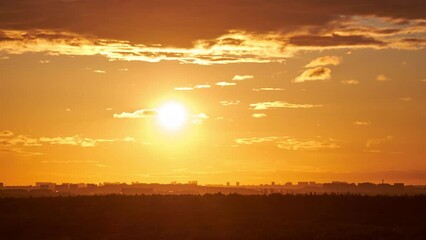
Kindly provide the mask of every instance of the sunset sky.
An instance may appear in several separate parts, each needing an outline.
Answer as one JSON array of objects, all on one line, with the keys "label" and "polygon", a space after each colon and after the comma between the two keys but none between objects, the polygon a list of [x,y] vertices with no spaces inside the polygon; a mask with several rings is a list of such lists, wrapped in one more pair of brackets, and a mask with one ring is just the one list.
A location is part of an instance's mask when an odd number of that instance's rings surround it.
[{"label": "sunset sky", "polygon": [[279,183],[305,181],[394,182],[426,185],[426,0],[369,1],[365,0],[295,0],[291,1],[261,0],[0,0],[0,181],[9,184],[32,184],[36,181],[69,182],[185,182],[196,179],[203,184],[239,181],[243,184]]}]

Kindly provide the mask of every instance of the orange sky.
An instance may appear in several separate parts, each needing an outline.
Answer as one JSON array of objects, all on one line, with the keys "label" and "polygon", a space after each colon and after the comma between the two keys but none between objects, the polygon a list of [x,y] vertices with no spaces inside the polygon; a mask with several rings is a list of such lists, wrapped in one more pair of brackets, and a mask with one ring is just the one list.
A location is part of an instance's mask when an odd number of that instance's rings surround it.
[{"label": "orange sky", "polygon": [[[243,184],[258,184],[272,182],[323,181],[377,182],[381,181],[426,184],[426,49],[426,3],[422,1],[354,1],[300,1],[194,0],[184,1],[158,0],[154,1],[118,0],[24,0],[3,2],[0,13],[0,180],[8,184],[31,184],[37,181],[70,182],[184,182],[197,179],[201,184],[239,181]],[[178,107],[165,110],[168,103]]]}]

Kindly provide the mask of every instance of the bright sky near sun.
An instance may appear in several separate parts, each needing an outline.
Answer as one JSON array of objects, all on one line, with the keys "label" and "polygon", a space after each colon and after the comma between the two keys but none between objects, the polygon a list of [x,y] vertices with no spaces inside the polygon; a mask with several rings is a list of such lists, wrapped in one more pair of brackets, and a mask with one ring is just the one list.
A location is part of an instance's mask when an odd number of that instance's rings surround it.
[{"label": "bright sky near sun", "polygon": [[292,1],[158,0],[49,0],[41,1],[2,1],[0,12],[0,182],[11,184],[31,184],[36,181],[69,182],[186,182],[194,179],[202,183],[221,183],[239,181],[244,184],[296,181],[332,181],[375,182],[382,181],[426,184],[426,2],[418,0],[369,1],[365,0],[331,1],[296,0]]}]

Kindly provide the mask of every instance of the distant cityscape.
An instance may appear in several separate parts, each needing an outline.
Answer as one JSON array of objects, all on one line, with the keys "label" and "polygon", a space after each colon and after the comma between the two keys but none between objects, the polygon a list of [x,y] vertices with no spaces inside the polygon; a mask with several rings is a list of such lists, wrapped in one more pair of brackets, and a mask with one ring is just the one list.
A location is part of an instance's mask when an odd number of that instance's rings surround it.
[{"label": "distant cityscape", "polygon": [[98,184],[88,183],[65,183],[59,184],[51,182],[38,182],[34,185],[24,186],[10,186],[0,183],[0,197],[28,197],[49,196],[108,195],[112,194],[133,195],[151,195],[155,194],[172,195],[193,194],[197,195],[222,193],[223,194],[258,195],[277,194],[350,194],[373,195],[415,195],[426,194],[426,185],[406,185],[403,183],[395,183],[391,184],[382,182],[378,184],[368,182],[362,183],[333,182],[329,183],[305,182],[299,182],[295,184],[288,182],[284,184],[276,184],[274,181],[269,184],[251,185],[243,185],[238,182],[215,185],[202,185],[195,181],[191,181],[184,183],[172,182],[168,184],[134,182],[130,184],[124,183],[115,183],[107,182]]}]

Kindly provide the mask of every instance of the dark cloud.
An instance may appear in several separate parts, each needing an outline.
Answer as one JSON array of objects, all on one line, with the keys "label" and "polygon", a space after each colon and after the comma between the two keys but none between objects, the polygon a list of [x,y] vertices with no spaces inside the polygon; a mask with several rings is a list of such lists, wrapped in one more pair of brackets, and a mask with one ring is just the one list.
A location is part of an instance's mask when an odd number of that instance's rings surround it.
[{"label": "dark cloud", "polygon": [[[25,30],[38,29],[49,29],[57,31],[67,31],[104,38],[123,40],[128,40],[135,43],[172,45],[190,47],[195,39],[210,39],[222,35],[231,29],[238,29],[251,32],[264,33],[271,31],[286,33],[305,28],[314,33],[318,33],[322,29],[338,27],[345,17],[354,15],[388,17],[403,22],[414,19],[426,19],[426,1],[422,0],[380,0],[376,1],[366,0],[329,0],[325,1],[309,0],[291,0],[287,1],[275,0],[187,0],[183,1],[171,0],[100,0],[78,1],[42,0],[11,0],[2,1],[0,11],[0,28]],[[323,45],[337,39],[320,39]],[[236,44],[232,39],[229,43]],[[363,39],[352,39],[354,41]]]},{"label": "dark cloud", "polygon": [[321,47],[334,46],[343,46],[366,45],[377,45],[381,46],[386,44],[385,43],[370,37],[356,35],[352,36],[342,36],[335,34],[331,36],[321,36],[307,35],[291,37],[289,40],[289,43],[294,45],[301,46],[317,46]]}]

